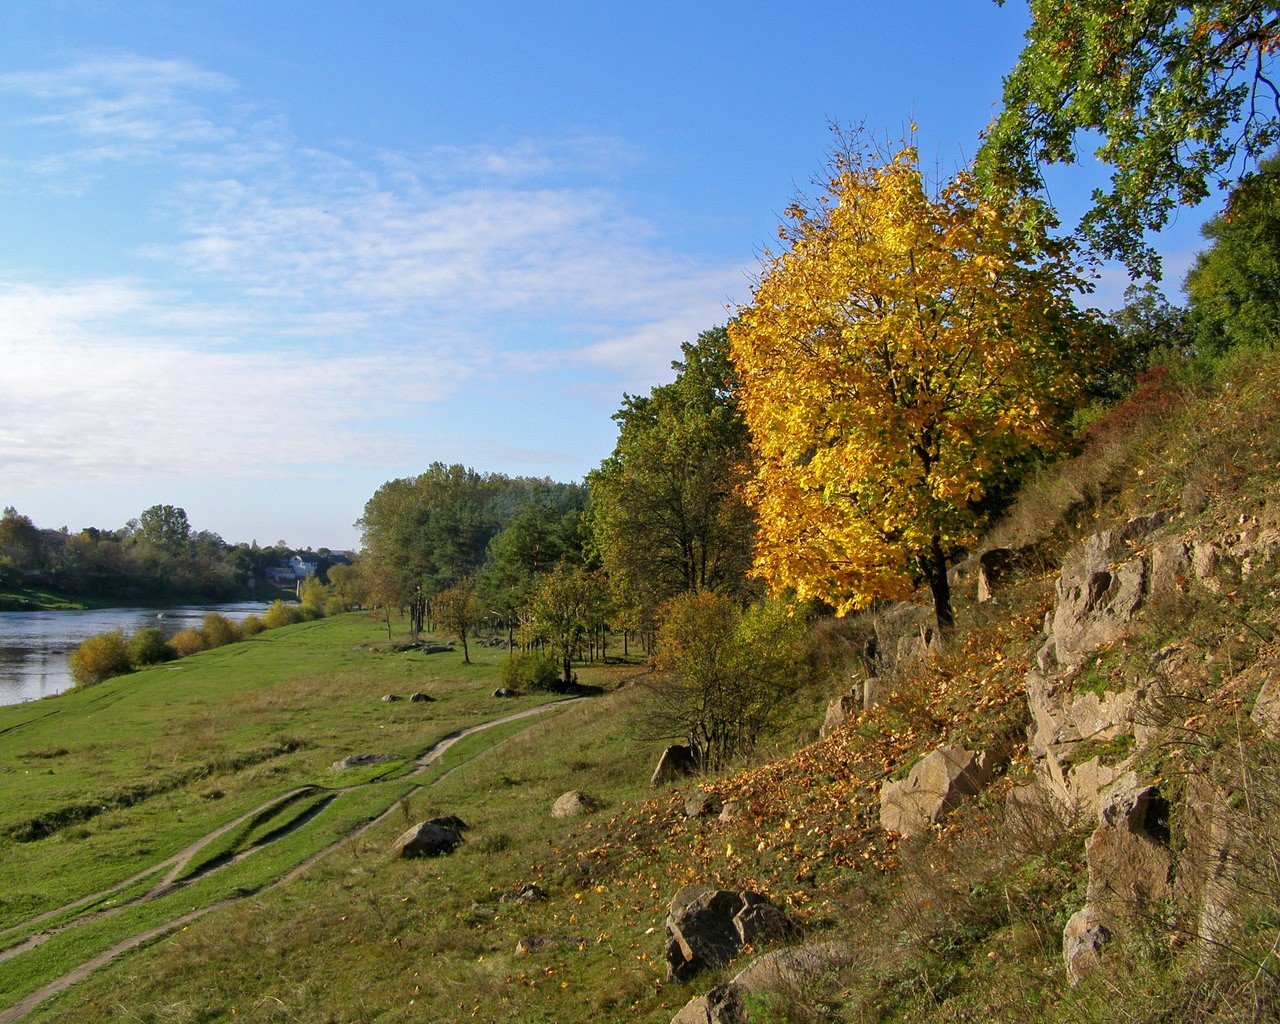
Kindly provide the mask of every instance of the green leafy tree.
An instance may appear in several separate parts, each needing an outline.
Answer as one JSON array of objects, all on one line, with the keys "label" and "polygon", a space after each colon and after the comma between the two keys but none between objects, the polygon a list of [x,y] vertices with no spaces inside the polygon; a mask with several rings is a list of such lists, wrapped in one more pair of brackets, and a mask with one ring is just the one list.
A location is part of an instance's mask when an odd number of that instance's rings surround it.
[{"label": "green leafy tree", "polygon": [[565,513],[549,502],[533,501],[518,509],[503,528],[490,542],[485,563],[478,577],[477,596],[487,613],[508,624],[514,623],[530,601],[536,579],[566,559],[578,559],[581,555],[581,539],[579,535],[580,512],[575,509]]},{"label": "green leafy tree", "polygon": [[1195,330],[1197,349],[1212,354],[1240,344],[1272,348],[1280,338],[1280,157],[1272,157],[1262,164],[1257,174],[1249,176],[1233,191],[1224,211],[1209,221],[1201,231],[1212,245],[1199,255],[1185,282]]},{"label": "green leafy tree", "polygon": [[468,640],[473,633],[482,610],[475,599],[473,583],[467,579],[462,579],[436,595],[433,603],[438,630],[446,635],[455,636],[463,646],[464,664],[470,664]]},{"label": "green leafy tree", "polygon": [[600,623],[607,605],[607,587],[599,574],[581,567],[562,563],[550,572],[540,576],[535,587],[522,632],[526,640],[533,642],[545,641],[551,648],[562,669],[562,682],[566,687],[573,684],[572,664],[575,653],[581,646],[592,628]]},{"label": "green leafy tree", "polygon": [[18,569],[33,570],[41,568],[44,563],[44,546],[41,532],[28,516],[19,514],[15,507],[9,506],[4,509],[0,522],[0,558],[9,559]]},{"label": "green leafy tree", "polygon": [[748,751],[787,706],[787,698],[806,683],[810,673],[809,628],[803,615],[792,613],[781,600],[758,604],[743,612],[733,598],[705,591],[675,596],[663,606],[654,664],[659,674],[650,685],[650,719],[658,736],[682,739],[694,750],[704,770],[720,770],[736,755]]},{"label": "green leafy tree", "polygon": [[1155,283],[1146,281],[1132,284],[1126,289],[1124,306],[1107,315],[1107,322],[1114,332],[1107,359],[1100,362],[1089,389],[1091,396],[1109,402],[1116,402],[1131,391],[1139,374],[1150,366],[1153,356],[1163,352],[1174,358],[1182,357],[1194,342],[1188,310],[1171,304]]},{"label": "green leafy tree", "polygon": [[142,512],[138,518],[137,536],[143,541],[172,553],[180,552],[185,548],[191,534],[190,526],[187,515],[184,509],[170,505],[153,505]]},{"label": "green leafy tree", "polygon": [[1259,159],[1280,137],[1280,98],[1273,71],[1280,35],[1280,9],[1276,4],[1246,0],[1196,2],[1160,0],[1029,0],[1032,19],[1025,49],[1004,85],[1004,106],[979,153],[978,170],[987,182],[999,188],[1043,195],[1042,166],[1076,163],[1082,138],[1098,136],[1097,158],[1114,168],[1109,189],[1098,189],[1080,229],[1102,255],[1123,259],[1132,271],[1153,272],[1159,264],[1143,233],[1161,229],[1179,206],[1197,205],[1215,185],[1225,187],[1250,159]]},{"label": "green leafy tree", "polygon": [[620,429],[613,453],[589,478],[589,523],[596,548],[623,606],[653,612],[661,602],[681,592],[709,590],[738,594],[746,590],[755,520],[738,491],[749,456],[748,432],[737,402],[738,381],[730,359],[726,330],[722,327],[702,332],[695,343],[682,345],[684,359],[672,364],[677,373],[675,382],[655,388],[646,396],[627,395],[615,417]]}]

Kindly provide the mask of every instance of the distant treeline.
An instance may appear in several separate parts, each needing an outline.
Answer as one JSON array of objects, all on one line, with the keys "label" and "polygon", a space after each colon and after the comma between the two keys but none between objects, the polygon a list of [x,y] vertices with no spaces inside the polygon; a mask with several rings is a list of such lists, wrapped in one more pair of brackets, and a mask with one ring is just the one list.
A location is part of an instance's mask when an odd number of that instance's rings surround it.
[{"label": "distant treeline", "polygon": [[13,507],[5,508],[0,521],[0,586],[39,586],[78,596],[127,600],[186,598],[228,599],[247,593],[253,581],[262,582],[268,568],[285,564],[295,553],[316,564],[322,578],[329,567],[346,559],[325,549],[298,551],[282,542],[263,548],[257,542],[230,544],[214,531],[193,531],[183,508],[156,504],[119,529],[88,528],[75,533],[62,529],[40,528]]}]

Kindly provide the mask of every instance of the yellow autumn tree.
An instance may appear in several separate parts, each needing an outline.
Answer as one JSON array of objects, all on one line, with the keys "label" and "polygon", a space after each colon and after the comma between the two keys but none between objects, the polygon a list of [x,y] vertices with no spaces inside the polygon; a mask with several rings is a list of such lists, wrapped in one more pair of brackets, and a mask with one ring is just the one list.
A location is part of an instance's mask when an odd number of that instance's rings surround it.
[{"label": "yellow autumn tree", "polygon": [[760,520],[754,569],[776,591],[791,589],[799,599],[820,598],[844,613],[878,598],[903,598],[921,578],[932,590],[938,624],[945,632],[954,624],[947,573],[953,554],[976,540],[985,496],[1028,454],[1058,442],[1061,423],[1079,393],[1079,357],[1094,347],[1093,318],[1077,311],[1072,297],[1086,287],[1069,248],[1044,236],[1032,239],[1011,213],[984,200],[968,172],[931,191],[920,170],[917,149],[906,143],[894,155],[848,149],[833,160],[830,181],[813,201],[793,204],[780,234],[787,248],[767,261],[752,299],[730,326],[731,352],[742,381],[741,400],[757,460],[747,495]]}]

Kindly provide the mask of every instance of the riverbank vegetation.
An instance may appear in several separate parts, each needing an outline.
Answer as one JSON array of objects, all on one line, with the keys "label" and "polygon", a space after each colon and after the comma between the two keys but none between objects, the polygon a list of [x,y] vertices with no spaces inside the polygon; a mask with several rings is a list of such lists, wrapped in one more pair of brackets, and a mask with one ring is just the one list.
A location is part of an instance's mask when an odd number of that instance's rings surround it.
[{"label": "riverbank vegetation", "polygon": [[12,611],[91,607],[122,603],[153,604],[194,600],[227,600],[238,597],[271,596],[279,593],[269,580],[267,570],[287,564],[295,554],[314,566],[322,581],[329,567],[345,564],[346,556],[323,549],[317,552],[296,550],[282,542],[263,548],[255,542],[230,544],[213,531],[191,529],[185,510],[171,505],[155,505],[143,511],[138,518],[117,529],[87,528],[76,533],[63,529],[42,528],[10,505],[0,516],[0,609]]}]

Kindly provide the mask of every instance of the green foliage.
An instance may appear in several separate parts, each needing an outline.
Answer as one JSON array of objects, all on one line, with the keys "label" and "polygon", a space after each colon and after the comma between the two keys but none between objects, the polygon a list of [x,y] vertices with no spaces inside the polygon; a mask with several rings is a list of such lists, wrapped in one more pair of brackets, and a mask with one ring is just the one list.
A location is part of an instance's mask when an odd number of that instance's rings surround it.
[{"label": "green foliage", "polygon": [[323,608],[323,615],[327,617],[343,613],[348,609],[343,599],[337,596],[331,596],[325,600]]},{"label": "green foliage", "polygon": [[239,624],[240,631],[243,638],[252,637],[262,632],[266,628],[261,617],[252,614],[245,617]]},{"label": "green foliage", "polygon": [[266,629],[273,629],[297,623],[304,621],[304,615],[299,605],[285,603],[279,599],[271,604],[263,615],[262,622]]},{"label": "green foliage", "polygon": [[130,667],[135,670],[170,660],[173,656],[173,651],[161,629],[154,627],[147,627],[138,631],[128,640],[127,651]]},{"label": "green foliage", "polygon": [[738,379],[730,359],[726,329],[721,326],[701,333],[695,343],[682,344],[683,360],[672,364],[678,375],[673,383],[654,388],[647,396],[624,396],[622,408],[613,416],[620,429],[613,453],[589,478],[590,500],[589,522],[593,538],[620,602],[639,621],[650,620],[659,603],[681,592],[708,589],[740,594],[746,591],[746,573],[750,567],[754,520],[737,490],[748,458],[748,432],[737,402]]},{"label": "green foliage", "polygon": [[70,655],[69,664],[72,677],[79,686],[92,686],[110,678],[130,672],[132,667],[126,642],[121,631],[118,630],[92,637],[82,642]]},{"label": "green foliage", "polygon": [[1246,178],[1234,190],[1224,211],[1205,224],[1201,233],[1213,244],[1199,255],[1185,282],[1193,318],[1197,350],[1216,355],[1234,346],[1247,345],[1270,350],[1280,338],[1280,157],[1273,157],[1263,163],[1257,173]]},{"label": "green foliage", "polygon": [[468,639],[472,633],[481,613],[480,607],[474,596],[474,588],[470,580],[463,579],[436,595],[433,605],[435,613],[438,631],[456,637],[462,643],[465,663],[470,663]]},{"label": "green foliage", "polygon": [[506,622],[513,622],[529,603],[536,579],[562,561],[581,557],[580,510],[576,508],[564,509],[560,503],[539,499],[520,507],[489,543],[486,561],[477,578],[477,598],[486,610]]},{"label": "green foliage", "polygon": [[514,651],[499,669],[499,678],[502,685],[515,690],[537,692],[554,692],[562,687],[560,672],[555,660],[544,653],[536,651]]},{"label": "green foliage", "polygon": [[1194,206],[1238,170],[1238,154],[1257,159],[1280,137],[1273,64],[1280,24],[1275,4],[1244,0],[1201,2],[1146,0],[1118,4],[1108,0],[1032,0],[1028,44],[1004,84],[1004,105],[977,158],[980,174],[997,188],[1044,195],[1041,165],[1076,163],[1079,140],[1094,133],[1102,138],[1095,155],[1114,168],[1109,190],[1099,190],[1080,227],[1101,254],[1124,260],[1133,271],[1153,271],[1159,264],[1143,233],[1164,227],[1178,206]]},{"label": "green foliage", "polygon": [[183,549],[190,537],[191,531],[187,515],[184,509],[170,505],[154,505],[143,511],[138,518],[137,537],[144,542],[175,553]]},{"label": "green foliage", "polygon": [[738,754],[749,750],[783,710],[789,696],[806,683],[810,675],[809,628],[805,617],[778,601],[763,602],[742,611],[731,598],[707,591],[676,596],[664,606],[658,631],[655,664],[662,676],[651,685],[653,722],[662,735],[682,738],[697,752],[704,769],[719,770]]},{"label": "green foliage", "polygon": [[309,606],[316,609],[323,609],[329,595],[330,591],[314,574],[301,581],[298,588],[298,595],[299,603],[304,606]]},{"label": "green foliage", "polygon": [[18,514],[14,507],[10,506],[5,508],[0,519],[0,561],[17,570],[40,569],[44,561],[44,547],[41,532],[28,516]]},{"label": "green foliage", "polygon": [[238,626],[228,618],[218,613],[208,613],[203,618],[200,632],[207,649],[212,649],[242,640],[242,634]]},{"label": "green foliage", "polygon": [[603,621],[608,609],[607,588],[601,575],[581,567],[563,564],[539,578],[521,634],[530,642],[544,641],[549,644],[562,668],[562,681],[566,686],[573,684],[572,663],[575,653],[591,629]]}]

